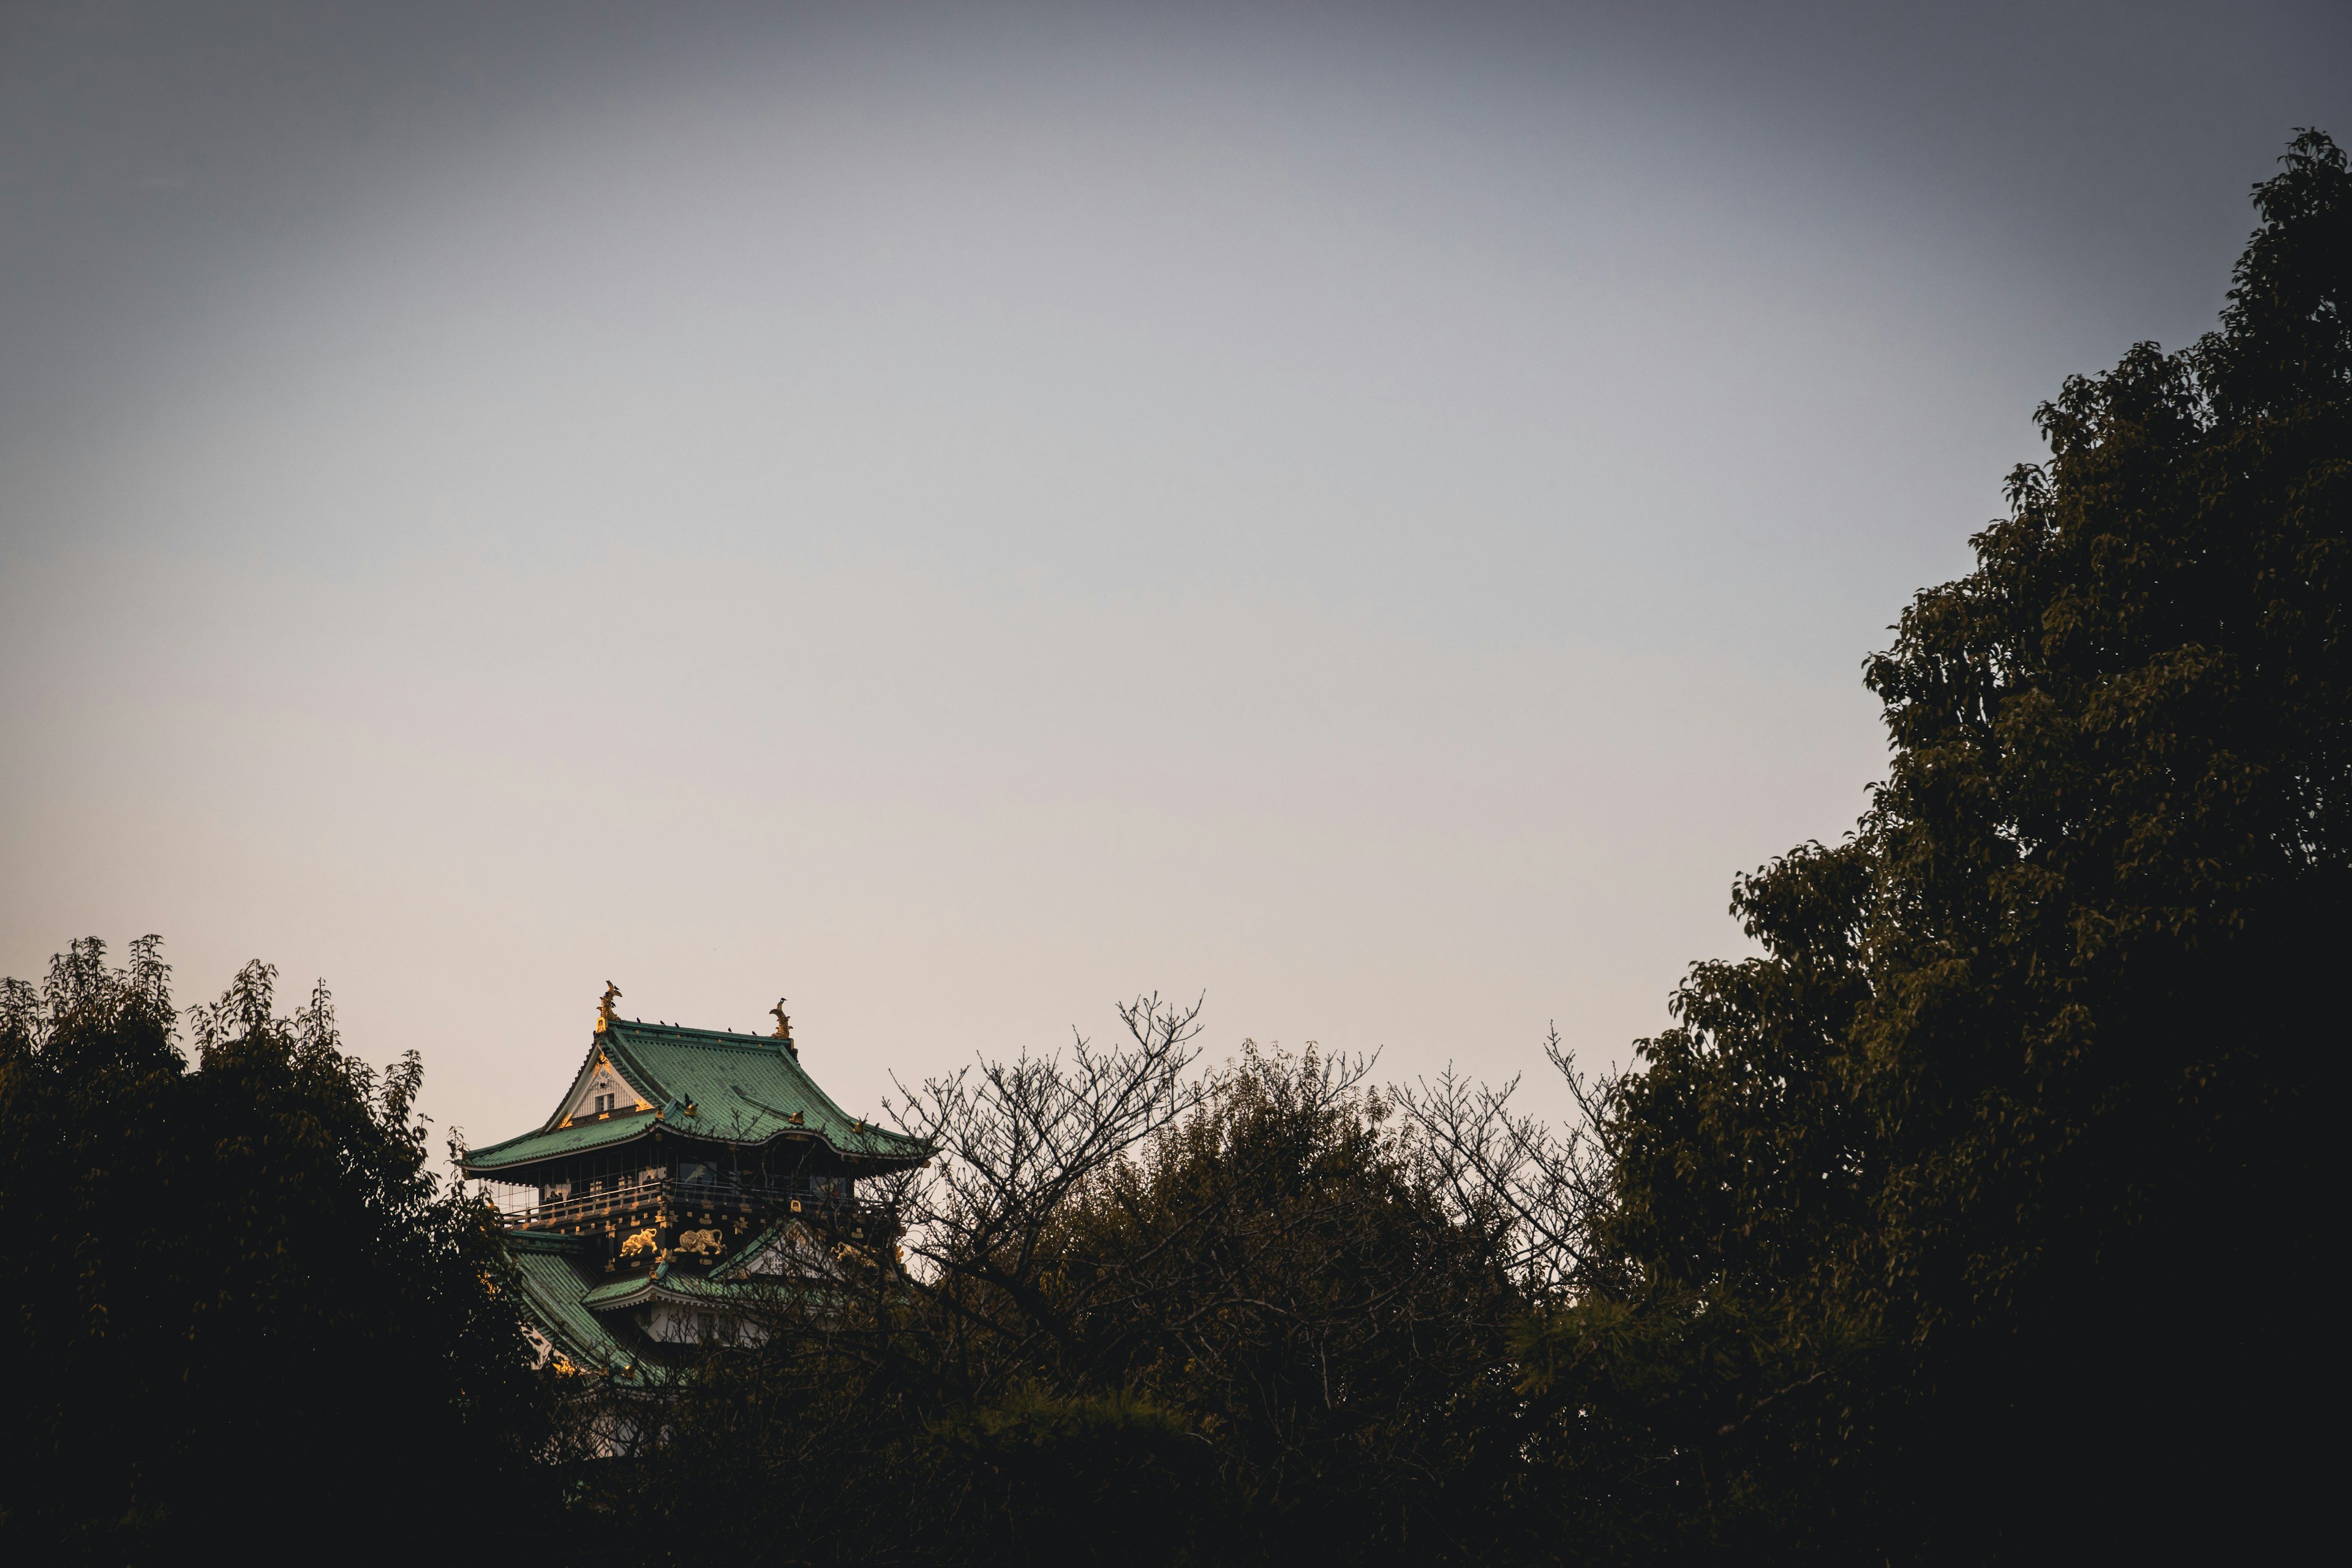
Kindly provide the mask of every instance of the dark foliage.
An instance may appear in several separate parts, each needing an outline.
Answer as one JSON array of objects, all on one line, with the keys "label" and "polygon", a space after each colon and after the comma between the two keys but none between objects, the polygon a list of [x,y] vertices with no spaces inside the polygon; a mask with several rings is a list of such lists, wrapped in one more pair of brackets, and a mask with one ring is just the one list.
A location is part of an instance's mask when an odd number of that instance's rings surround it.
[{"label": "dark foliage", "polygon": [[191,1010],[195,1066],[177,1048],[167,969],[152,937],[133,945],[127,968],[108,968],[99,942],[80,942],[57,959],[42,989],[9,980],[0,1015],[0,1202],[15,1237],[0,1258],[0,1359],[10,1370],[0,1461],[0,1539],[20,1561],[146,1562],[185,1558],[200,1542],[278,1542],[272,1550],[376,1561],[530,1512],[544,1421],[517,1321],[495,1294],[502,1263],[488,1215],[426,1174],[425,1130],[411,1110],[422,1072],[413,1054],[381,1077],[341,1050],[324,988],[290,1017],[273,1015],[270,969],[250,964],[216,1005]]},{"label": "dark foliage", "polygon": [[1979,536],[1974,574],[1919,595],[1867,674],[1895,742],[1891,775],[1845,844],[1801,848],[1738,884],[1734,906],[1765,956],[1696,968],[1675,1000],[1679,1027],[1642,1046],[1643,1069],[1616,1087],[1603,1129],[1615,1173],[1580,1299],[1548,1318],[1543,1373],[1630,1447],[1575,1455],[1650,1500],[1652,1542],[1718,1540],[1760,1555],[1922,1558],[2036,1553],[2065,1545],[2250,1548],[2311,1518],[2319,1476],[2302,1434],[2315,1347],[2334,1066],[2346,1037],[2326,980],[2352,932],[2352,745],[2347,524],[2352,500],[2352,329],[2343,308],[2352,250],[2352,181],[2334,143],[2305,133],[2256,197],[2263,221],[2239,266],[2220,331],[2170,356],[2142,344],[2104,376],[2073,379],[2039,415],[2053,456],[2012,478],[2013,513]]},{"label": "dark foliage", "polygon": [[[667,1438],[625,1464],[597,1466],[596,1510],[623,1558],[682,1556],[686,1523],[714,1495],[731,1506],[697,1526],[695,1542],[777,1562],[1277,1562],[1303,1554],[1355,1561],[1477,1559],[1507,1531],[1511,1393],[1504,1341],[1522,1305],[1487,1236],[1448,1216],[1420,1147],[1362,1082],[1365,1064],[1247,1053],[1234,1068],[1184,1086],[1192,1016],[1141,1003],[1128,1048],[1023,1061],[926,1085],[900,1110],[953,1152],[898,1194],[912,1224],[904,1248],[844,1249],[830,1289],[778,1291],[759,1347],[716,1353],[661,1408]],[[606,1427],[643,1420],[625,1395],[605,1415]]]}]

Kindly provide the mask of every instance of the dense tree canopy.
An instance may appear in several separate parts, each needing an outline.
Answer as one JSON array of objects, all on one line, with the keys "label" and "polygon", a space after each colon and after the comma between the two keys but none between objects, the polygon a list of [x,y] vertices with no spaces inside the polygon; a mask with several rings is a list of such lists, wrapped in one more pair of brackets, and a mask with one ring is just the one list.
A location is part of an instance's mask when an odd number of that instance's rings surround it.
[{"label": "dense tree canopy", "polygon": [[0,1201],[15,1239],[0,1257],[0,1357],[10,1369],[6,1418],[0,1433],[0,1539],[47,1560],[136,1562],[184,1557],[194,1541],[266,1538],[335,1541],[335,1553],[373,1561],[530,1510],[545,1435],[520,1325],[496,1292],[502,1258],[482,1209],[437,1185],[426,1169],[425,1129],[412,1110],[422,1071],[413,1053],[383,1075],[341,1051],[325,989],[289,1017],[274,1014],[270,969],[249,964],[218,1003],[190,1010],[194,1063],[179,1047],[166,967],[152,937],[112,969],[97,941],[75,942],[38,989],[12,979],[0,1001]]},{"label": "dense tree canopy", "polygon": [[1945,1544],[2025,1548],[2061,1518],[2113,1542],[2121,1531],[2256,1533],[2294,1508],[2313,1473],[2292,1436],[2315,1295],[2332,1062],[2345,1032],[2325,979],[2352,931],[2352,733],[2346,524],[2352,512],[2352,331],[2344,310],[2352,209],[2343,152],[2306,132],[2256,195],[2263,222],[2239,264],[2220,329],[2179,353],[2140,344],[2108,374],[2072,379],[2038,416],[2052,456],[2011,478],[2012,513],[1978,536],[1976,572],[1916,597],[1892,648],[1867,666],[1895,745],[1889,778],[1844,844],[1801,848],[1738,885],[1735,905],[1763,956],[1696,968],[1608,1116],[1616,1181],[1591,1285],[1598,1300],[1675,1317],[1678,1423],[1652,1435],[1714,1500],[1710,1528],[1875,1554]]}]

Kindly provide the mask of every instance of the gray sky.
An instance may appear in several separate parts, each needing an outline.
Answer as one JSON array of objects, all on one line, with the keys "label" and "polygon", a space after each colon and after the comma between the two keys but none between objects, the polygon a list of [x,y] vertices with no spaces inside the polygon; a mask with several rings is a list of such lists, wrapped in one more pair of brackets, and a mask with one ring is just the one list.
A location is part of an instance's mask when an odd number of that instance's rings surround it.
[{"label": "gray sky", "polygon": [[841,6],[7,5],[0,39],[0,970],[30,976],[71,936],[163,932],[189,1001],[254,955],[332,984],[355,1049],[425,1052],[428,1110],[488,1142],[543,1117],[578,1058],[604,979],[643,1016],[750,1029],[782,991],[821,1081],[860,1108],[902,1077],[1111,1027],[1118,996],[1206,992],[1210,1037],[1383,1051],[1383,1076],[1530,1068],[1548,1020],[1595,1061],[1654,1030],[1687,962],[1742,950],[1724,906],[1734,872],[1851,824],[1885,753],[1858,668],[1916,587],[1956,574],[2059,379],[2210,326],[2251,217],[2244,197],[2299,124],[2352,132],[2352,14],[2340,5]]}]

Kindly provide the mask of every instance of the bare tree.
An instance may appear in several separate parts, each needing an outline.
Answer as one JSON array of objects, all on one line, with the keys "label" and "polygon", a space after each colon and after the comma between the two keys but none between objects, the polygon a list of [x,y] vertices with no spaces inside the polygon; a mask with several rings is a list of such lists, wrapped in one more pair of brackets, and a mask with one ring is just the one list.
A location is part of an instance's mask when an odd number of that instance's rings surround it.
[{"label": "bare tree", "polygon": [[1074,1304],[1041,1289],[1038,1276],[1052,1229],[1072,1198],[1133,1150],[1201,1105],[1210,1088],[1194,1075],[1201,1005],[1163,1004],[1155,993],[1118,1008],[1129,1038],[1104,1048],[1077,1034],[1068,1052],[982,1062],[885,1100],[885,1109],[901,1129],[938,1151],[931,1163],[876,1184],[875,1195],[896,1209],[903,1226],[907,1283],[960,1322],[966,1349],[989,1341],[987,1356],[1017,1366],[1041,1338],[1069,1344]]},{"label": "bare tree", "polygon": [[1463,1077],[1450,1068],[1435,1080],[1395,1089],[1395,1101],[1419,1132],[1434,1184],[1445,1195],[1457,1221],[1487,1232],[1497,1253],[1531,1295],[1568,1290],[1574,1275],[1591,1261],[1587,1247],[1591,1220],[1606,1202],[1609,1162],[1604,1132],[1619,1075],[1591,1076],[1579,1069],[1554,1026],[1545,1040],[1545,1055],[1567,1082],[1579,1119],[1562,1128],[1513,1109],[1510,1102],[1521,1079],[1516,1077],[1498,1089]]},{"label": "bare tree", "polygon": [[[961,1560],[977,1542],[1139,1544],[1130,1527],[1140,1510],[1169,1521],[1143,1542],[1166,1556],[1234,1510],[1303,1540],[1464,1541],[1522,1440],[1506,1345],[1528,1300],[1495,1239],[1527,1228],[1474,1189],[1477,1165],[1427,1130],[1453,1126],[1481,1153],[1475,1104],[1456,1094],[1458,1115],[1401,1124],[1369,1058],[1244,1050],[1234,1065],[1202,1070],[1198,1008],[1146,996],[1120,1008],[1121,1035],[902,1086],[885,1104],[895,1124],[935,1151],[930,1163],[865,1186],[901,1224],[812,1238],[823,1247],[760,1291],[755,1331],[735,1351],[693,1354],[635,1420],[665,1423],[651,1469],[604,1500],[614,1521],[670,1518],[677,1476],[730,1477],[730,1495],[760,1501],[733,1523],[743,1540],[801,1542],[808,1561]],[[1171,1518],[1174,1499],[1198,1486],[1220,1500]],[[1504,1111],[1502,1123],[1532,1147],[1538,1130]]]}]

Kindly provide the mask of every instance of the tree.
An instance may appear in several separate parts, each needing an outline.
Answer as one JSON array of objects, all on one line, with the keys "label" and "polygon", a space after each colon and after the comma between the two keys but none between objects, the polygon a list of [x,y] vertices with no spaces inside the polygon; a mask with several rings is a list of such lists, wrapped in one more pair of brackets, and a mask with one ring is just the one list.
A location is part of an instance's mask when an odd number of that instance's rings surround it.
[{"label": "tree", "polygon": [[[1427,1151],[1365,1084],[1370,1063],[1256,1052],[1223,1071],[1192,1074],[1194,1013],[1145,1000],[1124,1011],[1130,1038],[929,1080],[900,1101],[900,1123],[938,1147],[939,1162],[898,1184],[904,1237],[845,1246],[836,1270],[775,1289],[754,1347],[710,1354],[657,1401],[663,1441],[601,1476],[590,1509],[623,1558],[659,1557],[692,1521],[695,1545],[772,1561],[984,1563],[1030,1562],[1486,1561],[1514,1535],[1517,1428],[1504,1342],[1524,1308],[1492,1232],[1450,1214]],[[723,1520],[688,1519],[682,1499],[726,1497]]]},{"label": "tree", "polygon": [[1224,1560],[1487,1561],[1514,1536],[1507,1503],[1518,1435],[1504,1345],[1525,1306],[1491,1228],[1460,1222],[1447,1206],[1425,1144],[1394,1124],[1389,1098],[1365,1087],[1369,1060],[1263,1053],[1249,1046],[1194,1112],[1088,1187],[1061,1226],[1054,1275],[1058,1291],[1089,1304],[1074,1337],[1072,1359],[1094,1385],[1131,1390],[1199,1435],[1222,1507],[1210,1555]]},{"label": "tree", "polygon": [[[804,1563],[997,1562],[1049,1552],[1061,1560],[1163,1560],[1183,1542],[1163,1521],[1171,1482],[1195,1473],[1191,1442],[1177,1424],[1115,1383],[1096,1383],[1070,1353],[1091,1303],[1058,1267],[1070,1208],[1093,1184],[1201,1102],[1205,1089],[1193,1075],[1197,1012],[1144,998],[1120,1010],[1129,1038],[1105,1047],[1079,1037],[1067,1052],[986,1062],[903,1092],[892,1108],[901,1127],[939,1151],[931,1164],[866,1184],[863,1194],[896,1213],[898,1230],[809,1236],[814,1265],[752,1303],[753,1345],[698,1357],[656,1393],[585,1389],[591,1416],[660,1435],[625,1464],[599,1467],[578,1508],[616,1560],[665,1560],[690,1539],[697,1557],[715,1549],[755,1560]],[[700,1506],[710,1496],[728,1500],[717,1519]]]},{"label": "tree", "polygon": [[133,942],[128,965],[111,969],[94,938],[57,957],[42,988],[9,979],[0,998],[0,1201],[16,1237],[0,1262],[0,1356],[10,1368],[9,1415],[0,1436],[0,1537],[27,1555],[116,1563],[183,1557],[194,1542],[254,1536],[315,1541],[338,1556],[376,1561],[448,1536],[529,1521],[547,1424],[519,1321],[500,1295],[504,1267],[493,1218],[427,1172],[425,1126],[413,1110],[422,1070],[413,1051],[383,1075],[342,1051],[324,985],[290,1016],[274,1013],[272,968],[249,963],[218,1003],[189,1010],[194,1063],[182,1052],[158,938]]},{"label": "tree", "polygon": [[1612,1089],[1601,1124],[1612,1180],[1584,1267],[1531,1346],[1532,1377],[1586,1421],[1633,1425],[1630,1448],[1563,1437],[1581,1473],[1665,1482],[1659,1541],[1690,1532],[1790,1555],[1925,1556],[2048,1549],[2057,1531],[2116,1549],[2133,1537],[2245,1546],[2316,1506],[2315,1456],[2298,1436],[2309,1365],[2326,1342],[2315,1318],[2341,1004],[2327,978],[2352,932],[2352,665],[2347,524],[2352,513],[2352,176],[2330,139],[2305,132],[2254,197],[2260,215],[2217,330],[2179,353],[2141,343],[2105,375],[2072,378],[2037,416],[2052,455],[2011,479],[2011,511],[1976,538],[1977,570],[1914,600],[1892,648],[1866,666],[1895,745],[1890,775],[1845,843],[1800,848],[1737,884],[1733,904],[1762,956],[1696,967],[1675,999],[1677,1027],[1640,1046],[1640,1070]]}]

